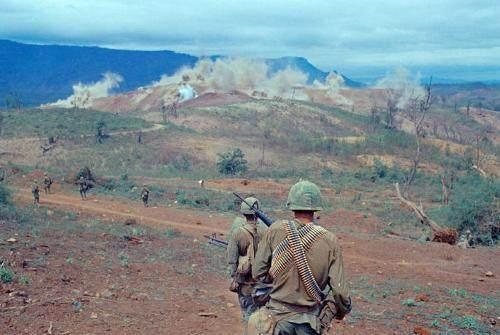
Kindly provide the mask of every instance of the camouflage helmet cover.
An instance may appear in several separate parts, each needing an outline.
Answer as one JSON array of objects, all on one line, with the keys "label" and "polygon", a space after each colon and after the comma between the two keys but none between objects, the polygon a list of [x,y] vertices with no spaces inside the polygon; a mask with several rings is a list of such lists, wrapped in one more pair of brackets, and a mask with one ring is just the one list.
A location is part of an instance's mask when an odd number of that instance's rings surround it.
[{"label": "camouflage helmet cover", "polygon": [[300,181],[293,185],[290,190],[288,196],[287,204],[287,208],[293,211],[294,210],[321,211],[323,209],[322,206],[321,194],[320,190],[317,185],[311,182],[307,181]]},{"label": "camouflage helmet cover", "polygon": [[254,197],[249,197],[244,200],[249,204],[248,206],[245,202],[243,202],[241,204],[240,210],[241,214],[243,214],[250,215],[255,213],[250,209],[250,205],[254,205],[254,208],[259,209],[260,207],[260,203],[258,199]]}]

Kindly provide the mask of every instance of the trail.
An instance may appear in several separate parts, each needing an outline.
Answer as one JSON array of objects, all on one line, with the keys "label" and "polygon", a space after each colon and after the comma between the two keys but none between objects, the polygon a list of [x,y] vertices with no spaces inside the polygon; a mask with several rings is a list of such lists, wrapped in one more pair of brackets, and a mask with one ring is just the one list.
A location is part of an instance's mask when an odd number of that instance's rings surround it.
[{"label": "trail", "polygon": [[[192,211],[163,207],[152,207],[146,208],[142,206],[142,203],[134,203],[128,200],[117,201],[106,197],[91,195],[85,200],[81,200],[79,195],[73,195],[56,193],[47,195],[41,193],[41,208],[46,206],[62,208],[77,211],[83,211],[99,215],[108,219],[122,221],[129,218],[135,219],[141,224],[146,224],[158,228],[166,228],[171,227],[183,232],[190,233],[196,236],[213,233],[225,234],[229,228],[230,222],[228,218],[217,216],[207,213],[197,214]],[[25,204],[30,204],[32,201],[32,196],[30,192],[26,191],[17,191],[16,198]]]}]

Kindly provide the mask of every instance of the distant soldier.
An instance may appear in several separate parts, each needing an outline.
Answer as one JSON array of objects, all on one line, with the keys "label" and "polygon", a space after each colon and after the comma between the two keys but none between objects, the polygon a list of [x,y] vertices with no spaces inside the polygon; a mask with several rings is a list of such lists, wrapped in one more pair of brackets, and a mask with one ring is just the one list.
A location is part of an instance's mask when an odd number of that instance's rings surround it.
[{"label": "distant soldier", "polygon": [[300,181],[289,190],[287,206],[294,214],[294,220],[281,220],[273,223],[262,238],[253,264],[252,273],[255,280],[273,283],[269,293],[270,299],[267,304],[251,315],[248,330],[250,335],[311,335],[326,334],[334,318],[341,319],[351,311],[351,302],[347,280],[344,273],[342,251],[339,241],[333,233],[314,223],[314,213],[322,209],[321,193],[316,185],[307,181]]},{"label": "distant soldier", "polygon": [[47,173],[45,173],[44,176],[44,190],[45,194],[50,193],[51,186],[53,182],[51,178],[49,177]]},{"label": "distant soldier", "polygon": [[32,186],[32,192],[34,200],[34,206],[35,204],[38,208],[39,207],[40,201],[40,190],[38,184],[39,183],[35,180],[34,179]]},{"label": "distant soldier", "polygon": [[254,290],[255,282],[252,278],[252,266],[259,243],[261,235],[257,227],[257,218],[254,213],[250,208],[249,204],[259,209],[259,202],[255,197],[250,197],[245,199],[247,203],[241,203],[240,212],[245,218],[242,223],[238,222],[228,240],[227,260],[229,265],[232,279],[230,290],[238,294],[238,298],[245,326],[245,332],[246,334],[247,323],[250,316],[257,308],[252,295]]},{"label": "distant soldier", "polygon": [[140,194],[142,200],[145,207],[149,207],[148,202],[149,198],[150,190],[148,189],[146,184],[144,184]]},{"label": "distant soldier", "polygon": [[89,184],[87,180],[82,176],[81,175],[78,182],[79,186],[79,190],[81,197],[82,201],[86,199],[86,194],[89,188]]}]

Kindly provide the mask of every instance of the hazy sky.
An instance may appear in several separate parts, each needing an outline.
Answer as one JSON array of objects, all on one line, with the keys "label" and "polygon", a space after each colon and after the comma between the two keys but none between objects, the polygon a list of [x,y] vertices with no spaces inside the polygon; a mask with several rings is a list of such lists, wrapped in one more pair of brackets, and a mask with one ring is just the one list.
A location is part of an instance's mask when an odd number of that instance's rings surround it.
[{"label": "hazy sky", "polygon": [[0,0],[0,38],[27,42],[102,46],[118,48],[156,50],[166,49],[201,55],[217,54],[255,57],[304,56],[323,70],[337,69],[355,77],[369,77],[399,66],[459,78],[500,79],[500,0],[422,0],[418,1],[390,0],[385,1],[369,0],[350,1],[318,0],[299,1],[289,0],[246,1],[228,0],[167,1],[161,0]]}]

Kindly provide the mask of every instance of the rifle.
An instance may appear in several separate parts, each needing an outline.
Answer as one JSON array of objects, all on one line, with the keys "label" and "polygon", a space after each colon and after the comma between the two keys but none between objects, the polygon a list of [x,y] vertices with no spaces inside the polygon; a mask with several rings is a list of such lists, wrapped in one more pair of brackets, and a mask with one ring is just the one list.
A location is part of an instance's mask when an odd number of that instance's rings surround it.
[{"label": "rifle", "polygon": [[228,242],[223,240],[218,239],[216,233],[215,233],[211,235],[204,235],[204,237],[208,239],[210,244],[212,244],[223,248],[227,248],[228,244]]},{"label": "rifle", "polygon": [[250,211],[251,209],[255,214],[265,225],[269,227],[273,222],[274,221],[267,216],[266,216],[264,212],[259,209],[254,207],[254,204],[250,205],[247,201],[238,194],[234,192],[232,193],[239,199],[250,207]]}]

